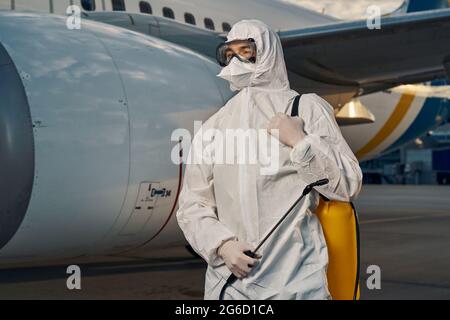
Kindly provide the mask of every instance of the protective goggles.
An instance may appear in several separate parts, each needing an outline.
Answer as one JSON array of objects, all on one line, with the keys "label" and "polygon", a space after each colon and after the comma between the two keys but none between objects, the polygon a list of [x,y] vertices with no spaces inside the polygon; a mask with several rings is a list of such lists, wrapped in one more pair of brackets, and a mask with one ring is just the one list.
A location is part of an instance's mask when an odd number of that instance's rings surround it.
[{"label": "protective goggles", "polygon": [[228,42],[223,43],[218,46],[216,50],[216,58],[219,64],[223,67],[227,66],[234,57],[238,58],[240,61],[248,63],[256,63],[256,44],[254,38],[250,38],[246,40],[235,40]]}]

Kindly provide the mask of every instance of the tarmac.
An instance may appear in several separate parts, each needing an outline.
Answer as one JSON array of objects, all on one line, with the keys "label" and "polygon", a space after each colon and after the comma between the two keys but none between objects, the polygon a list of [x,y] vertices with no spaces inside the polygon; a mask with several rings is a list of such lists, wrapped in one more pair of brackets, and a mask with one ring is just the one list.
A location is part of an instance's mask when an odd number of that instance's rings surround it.
[{"label": "tarmac", "polygon": [[[361,243],[361,299],[450,299],[450,186],[364,185],[361,194],[355,203],[357,207],[360,221]],[[30,267],[0,268],[0,299],[203,299],[205,263],[201,260],[194,257],[183,247],[174,247],[153,251],[151,257],[146,259],[130,256],[124,258],[106,257],[98,257],[82,261],[66,261],[50,266],[43,265]],[[81,267],[81,290],[68,290],[66,284],[67,278],[66,267],[74,262]],[[367,272],[369,266],[379,266],[381,284],[379,288],[368,289],[367,282],[373,284],[371,274]]]}]

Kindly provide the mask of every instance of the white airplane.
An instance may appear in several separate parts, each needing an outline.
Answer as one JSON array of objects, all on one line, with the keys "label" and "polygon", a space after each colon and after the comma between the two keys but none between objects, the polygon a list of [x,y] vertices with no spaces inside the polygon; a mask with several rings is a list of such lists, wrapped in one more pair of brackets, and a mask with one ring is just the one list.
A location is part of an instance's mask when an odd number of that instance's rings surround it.
[{"label": "white airplane", "polygon": [[[221,32],[227,32],[235,22],[247,18],[259,18],[275,29],[280,31],[328,25],[340,22],[336,18],[318,13],[290,3],[276,0],[237,0],[221,1],[199,0],[182,1],[172,0],[57,0],[0,0],[0,9],[31,10],[65,15],[69,5],[77,5],[93,19],[106,22],[165,39],[169,41],[188,46],[194,50],[212,56],[217,41],[212,41],[213,45],[206,45],[202,36],[207,39],[210,33],[204,34],[194,28],[184,28],[180,25],[170,24],[172,20],[188,26],[195,26],[200,29]],[[301,92],[313,91],[320,94],[336,107],[338,119],[342,125],[352,124],[341,129],[351,147],[360,160],[366,160],[399,146],[423,134],[440,123],[446,108],[441,106],[441,101],[427,101],[427,97],[434,97],[433,92],[426,96],[416,95],[409,90],[406,94],[398,90],[394,92],[381,92],[377,90],[413,81],[407,74],[398,79],[383,79],[383,83],[373,84],[377,81],[375,72],[372,76],[371,83],[361,86],[348,79],[350,70],[334,70],[333,74],[318,61],[310,62],[293,49],[292,61],[287,61],[293,88]],[[405,0],[392,15],[434,9],[447,8],[449,0]],[[344,47],[341,28],[350,28],[351,33],[355,24],[340,24],[337,38],[329,37],[333,41],[339,41],[340,50],[334,49],[331,53],[341,55],[356,50],[366,50],[356,46],[354,41],[350,41],[348,46]],[[329,47],[334,46],[334,42],[330,42],[325,46],[319,39],[318,46],[311,45],[309,50],[320,52],[324,60]],[[321,32],[329,33],[330,27],[321,29],[303,30],[304,41],[308,41],[308,32],[313,32],[316,37]],[[358,95],[362,96],[355,103],[348,105],[339,115],[338,111],[349,99]],[[389,51],[382,48],[381,52],[372,52],[376,59]],[[121,14],[119,13],[142,14],[148,16]],[[294,72],[299,69],[303,69],[302,73]],[[424,79],[416,76],[417,82]],[[378,68],[378,64],[371,64],[374,68]],[[423,108],[430,103],[434,106]],[[349,114],[353,114],[353,119],[349,119]],[[355,71],[361,69],[354,66]],[[193,37],[196,32],[198,37]],[[411,94],[415,99],[410,99]]]},{"label": "white airplane", "polygon": [[[336,106],[341,123],[343,132],[356,154],[362,159],[378,153],[400,140],[414,124],[429,99],[409,93],[375,93],[401,85],[444,78],[449,71],[450,41],[450,10],[429,11],[381,18],[382,30],[368,30],[365,21],[342,22],[299,7],[274,1],[151,1],[151,14],[135,12],[149,9],[150,2],[138,1],[0,1],[0,7],[7,10],[0,12],[0,94],[2,98],[0,148],[0,263],[31,261],[109,253],[146,252],[149,248],[185,244],[174,217],[183,168],[171,163],[170,154],[177,143],[169,140],[175,128],[192,128],[193,120],[205,120],[232,96],[227,83],[215,77],[220,68],[212,57],[228,26],[244,18],[259,18],[280,31],[292,87],[299,92],[317,92]],[[73,3],[85,8],[81,30],[68,30],[66,16],[19,11],[29,9],[65,14],[66,6]],[[359,105],[346,103],[355,98],[369,106],[377,121],[370,124],[354,124],[368,120],[351,114]],[[193,20],[190,13],[202,28],[170,18]],[[434,126],[437,122],[433,117],[424,127]],[[213,26],[224,29],[217,32],[209,29]],[[86,9],[106,10],[99,14]],[[441,113],[431,108],[437,117]]]}]

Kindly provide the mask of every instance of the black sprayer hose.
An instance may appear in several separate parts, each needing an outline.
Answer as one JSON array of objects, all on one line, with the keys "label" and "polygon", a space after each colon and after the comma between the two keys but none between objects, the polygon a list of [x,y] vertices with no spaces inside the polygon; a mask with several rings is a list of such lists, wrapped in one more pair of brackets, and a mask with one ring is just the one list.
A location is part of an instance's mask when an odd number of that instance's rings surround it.
[{"label": "black sprayer hose", "polygon": [[[305,196],[310,193],[313,188],[317,186],[321,186],[326,184],[330,181],[327,179],[321,179],[306,186],[303,191],[301,196],[297,199],[287,211],[280,219],[271,230],[257,246],[254,251],[248,250],[243,253],[251,258],[255,258],[257,250],[262,246],[269,237],[278,227],[303,198]],[[219,300],[223,300],[224,294],[227,287],[232,284],[238,279],[233,273],[227,278],[226,282],[222,288],[219,296]]]},{"label": "black sprayer hose", "polygon": [[355,221],[357,248],[357,264],[356,268],[357,268],[356,272],[356,276],[354,289],[353,300],[357,300],[358,291],[359,287],[360,279],[360,246],[361,246],[360,242],[360,238],[359,221],[357,211],[355,205],[351,202],[350,202],[354,213]]}]

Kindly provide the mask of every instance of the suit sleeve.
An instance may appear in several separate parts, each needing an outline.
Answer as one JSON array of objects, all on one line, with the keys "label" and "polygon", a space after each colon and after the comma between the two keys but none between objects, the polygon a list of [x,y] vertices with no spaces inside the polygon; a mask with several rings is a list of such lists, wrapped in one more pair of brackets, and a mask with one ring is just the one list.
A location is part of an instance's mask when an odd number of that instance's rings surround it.
[{"label": "suit sleeve", "polygon": [[187,159],[191,159],[191,163],[186,164],[185,172],[182,190],[179,199],[179,208],[176,215],[178,223],[190,245],[209,265],[216,266],[224,263],[223,259],[218,256],[217,251],[218,247],[224,242],[230,239],[237,239],[237,237],[224,225],[218,220],[216,201],[215,203],[214,188],[213,165],[200,162],[201,150],[197,147],[200,137],[196,134]]},{"label": "suit sleeve", "polygon": [[351,201],[355,199],[359,193],[362,185],[362,173],[358,161],[343,137],[335,119],[333,107],[326,101],[320,97],[314,94],[307,94],[305,99],[301,99],[299,115],[305,122],[305,132],[308,134],[292,148],[290,155],[291,161],[297,166],[298,174],[301,179],[308,184],[323,178],[329,178],[329,184],[316,188],[319,192],[331,200],[346,201]]}]

